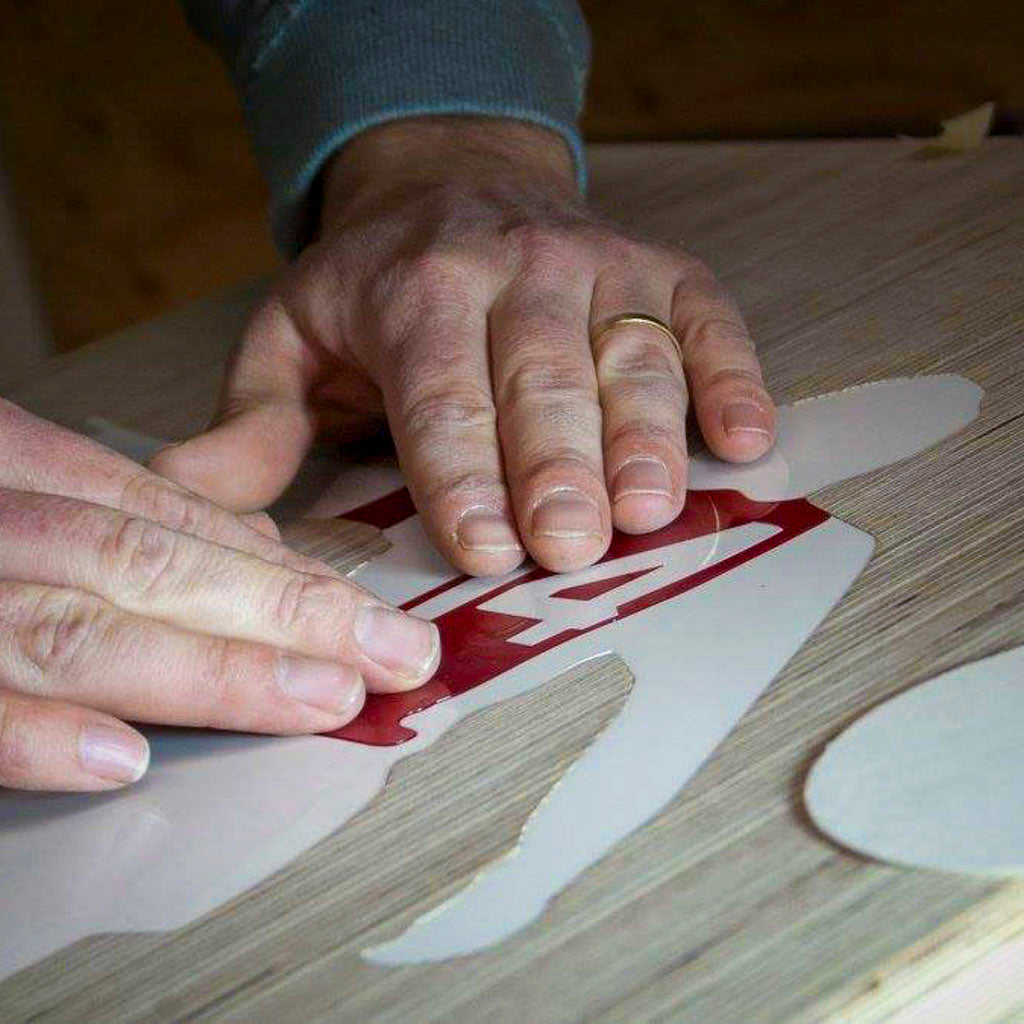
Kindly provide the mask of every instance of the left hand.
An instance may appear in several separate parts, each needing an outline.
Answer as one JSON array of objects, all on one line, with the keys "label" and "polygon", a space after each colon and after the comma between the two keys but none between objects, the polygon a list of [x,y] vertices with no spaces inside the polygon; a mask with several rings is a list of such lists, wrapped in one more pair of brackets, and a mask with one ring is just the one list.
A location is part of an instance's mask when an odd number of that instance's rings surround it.
[{"label": "left hand", "polygon": [[[394,122],[362,133],[335,156],[325,178],[320,237],[281,278],[253,315],[226,376],[219,413],[208,432],[156,455],[153,468],[235,512],[260,509],[280,495],[318,434],[349,440],[388,422],[413,499],[432,541],[457,566],[471,574],[505,573],[529,554],[549,570],[574,570],[598,560],[609,543],[612,527],[632,533],[654,530],[673,520],[683,508],[686,486],[685,416],[690,399],[709,448],[725,460],[749,461],[763,454],[773,442],[774,412],[750,338],[736,307],[703,263],[675,247],[632,239],[594,216],[578,195],[567,149],[558,135],[522,122],[469,118],[428,118]],[[621,325],[591,344],[591,329],[608,317],[640,311],[670,324],[681,348],[650,325]]]}]

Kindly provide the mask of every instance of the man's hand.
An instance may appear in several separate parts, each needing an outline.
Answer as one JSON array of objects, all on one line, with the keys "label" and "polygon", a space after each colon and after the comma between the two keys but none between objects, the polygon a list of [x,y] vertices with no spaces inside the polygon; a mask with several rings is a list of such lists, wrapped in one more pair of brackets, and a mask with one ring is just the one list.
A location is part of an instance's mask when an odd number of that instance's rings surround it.
[{"label": "man's hand", "polygon": [[[704,265],[676,248],[632,240],[592,216],[577,195],[566,146],[552,132],[516,121],[444,118],[401,121],[366,131],[341,150],[326,175],[320,237],[282,278],[254,314],[227,375],[219,415],[208,433],[157,455],[155,469],[237,512],[261,509],[284,489],[317,434],[350,439],[387,419],[412,495],[433,543],[456,565],[472,574],[502,573],[530,554],[541,565],[561,572],[596,561],[609,544],[612,526],[628,532],[649,532],[675,519],[684,504],[686,481],[685,416],[690,395],[707,444],[721,457],[742,462],[762,455],[773,441],[774,410],[741,315]],[[592,327],[626,312],[642,312],[670,324],[683,349],[651,325],[620,325],[591,344]]]},{"label": "man's hand", "polygon": [[0,786],[34,789],[103,790],[136,780],[147,770],[148,750],[145,738],[118,719],[285,734],[325,731],[341,727],[360,711],[366,690],[395,691],[419,686],[433,673],[439,654],[436,627],[388,607],[321,564],[288,551],[267,516],[239,518],[82,437],[38,419],[7,402],[0,402],[0,691]]}]

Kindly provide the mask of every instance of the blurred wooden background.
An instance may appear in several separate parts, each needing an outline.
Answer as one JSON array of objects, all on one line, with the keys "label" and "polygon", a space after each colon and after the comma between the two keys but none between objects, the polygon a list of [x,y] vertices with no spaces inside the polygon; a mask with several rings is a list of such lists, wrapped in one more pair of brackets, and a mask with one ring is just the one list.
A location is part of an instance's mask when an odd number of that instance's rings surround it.
[{"label": "blurred wooden background", "polygon": [[[264,219],[265,192],[247,149],[232,91],[215,56],[191,36],[174,0],[0,0],[0,145],[15,197],[17,214],[59,347],[72,346],[254,273],[269,270],[276,262]],[[803,0],[583,0],[596,47],[585,130],[593,140],[934,134],[940,120],[991,99],[997,103],[997,132],[1024,128],[1024,4],[995,0],[850,0],[832,3]]]}]

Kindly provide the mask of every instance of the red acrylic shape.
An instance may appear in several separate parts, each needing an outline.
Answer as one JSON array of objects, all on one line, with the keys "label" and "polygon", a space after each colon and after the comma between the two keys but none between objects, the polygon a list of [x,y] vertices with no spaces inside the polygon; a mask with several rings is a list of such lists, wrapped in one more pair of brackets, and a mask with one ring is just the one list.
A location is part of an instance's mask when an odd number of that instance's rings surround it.
[{"label": "red acrylic shape", "polygon": [[[743,524],[759,522],[775,525],[779,532],[741,552],[619,605],[614,616],[581,629],[569,629],[530,646],[508,642],[539,620],[485,610],[479,607],[507,590],[554,574],[538,567],[434,618],[441,635],[441,660],[435,676],[424,686],[402,694],[369,694],[361,714],[347,726],[326,735],[367,745],[386,746],[401,744],[417,735],[400,723],[407,716],[479,686],[558,645],[615,620],[622,619],[692,589],[792,539],[829,519],[828,514],[802,499],[765,503],[753,502],[736,491],[691,491],[681,515],[672,523],[657,532],[634,536],[616,532],[602,563],[683,542]],[[349,518],[386,529],[416,513],[404,487],[344,515]],[[588,601],[655,570],[650,568],[565,588],[552,596],[573,600]],[[459,576],[401,605],[411,611],[431,598],[464,582],[469,577]]]}]

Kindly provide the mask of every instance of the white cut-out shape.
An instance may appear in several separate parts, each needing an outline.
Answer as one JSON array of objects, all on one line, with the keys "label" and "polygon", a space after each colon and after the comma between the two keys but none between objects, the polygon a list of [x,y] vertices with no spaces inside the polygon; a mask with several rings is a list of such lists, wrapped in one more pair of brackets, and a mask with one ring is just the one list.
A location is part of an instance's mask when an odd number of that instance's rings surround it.
[{"label": "white cut-out shape", "polygon": [[[0,793],[0,978],[92,933],[166,930],[184,925],[255,884],[330,833],[369,800],[382,786],[391,761],[378,750],[315,737],[273,739],[238,735],[148,729],[152,753],[151,771],[141,783],[127,790],[103,796]],[[414,748],[432,739],[428,731],[411,743]]]},{"label": "white cut-out shape", "polygon": [[[275,739],[173,730],[148,730],[153,750],[151,771],[137,787],[105,796],[36,796],[7,792],[0,794],[0,918],[11,926],[0,931],[0,977],[82,937],[100,932],[161,930],[181,926],[247,889],[335,830],[380,790],[393,763],[424,748],[466,714],[526,692],[587,659],[609,653],[610,647],[599,630],[554,648],[484,686],[406,719],[418,731],[415,739],[396,747],[368,747],[321,737]],[[393,527],[385,532],[393,542],[386,579],[399,579],[398,560],[407,548],[417,563],[425,540],[409,529]],[[433,599],[435,615],[478,594],[481,584],[495,585],[495,581],[467,580]],[[629,619],[639,624],[650,615],[650,630],[670,636],[676,616],[670,611],[684,596]],[[632,652],[630,636],[643,643],[643,630],[638,628],[615,643],[629,661],[652,667],[653,648]],[[665,682],[675,679],[679,652],[667,653],[659,672]],[[800,643],[800,616],[788,617],[778,634]],[[780,548],[786,562],[803,563],[797,540]],[[792,581],[799,574],[780,566],[779,576]],[[758,563],[769,579],[775,575],[770,562]],[[613,561],[605,567],[609,577],[622,573]],[[158,823],[160,841],[144,841]],[[643,799],[634,802],[634,813],[644,807]]]},{"label": "white cut-out shape", "polygon": [[[184,925],[256,884],[339,827],[379,791],[393,763],[428,746],[462,716],[526,692],[589,658],[617,650],[636,678],[622,712],[536,810],[514,855],[503,859],[473,885],[403,937],[373,952],[379,962],[432,959],[496,942],[533,918],[559,889],[670,800],[842,592],[868,556],[870,538],[831,518],[694,589],[554,646],[479,687],[407,718],[417,735],[401,746],[371,747],[323,737],[272,738],[152,729],[153,758],[149,774],[139,785],[104,796],[32,796],[0,790],[0,978],[86,935],[117,931],[157,931]],[[383,531],[392,548],[352,574],[357,582],[399,604],[440,589],[416,609],[431,617],[490,592],[496,580],[462,579],[435,553],[415,516]],[[391,467],[349,466],[309,514],[327,518],[385,496],[401,483]],[[954,420],[926,417],[930,432],[913,434],[920,448],[939,440]],[[744,467],[724,467],[712,486],[739,489]],[[513,583],[531,570],[522,566],[498,582]],[[126,439],[108,431],[100,439],[118,448]],[[829,454],[811,447],[806,457],[819,462]],[[137,436],[130,439],[134,452],[146,454]],[[896,385],[919,394],[916,381]]]},{"label": "white cut-out shape", "polygon": [[842,845],[882,860],[912,866],[1003,877],[1024,877],[1024,647],[1017,648],[968,664],[914,687],[876,707],[854,723],[829,745],[810,772],[805,789],[806,806],[818,827]]},{"label": "white cut-out shape", "polygon": [[[453,578],[457,573],[428,539],[420,518],[417,514],[385,530],[384,534],[392,548],[349,575],[362,585],[385,600],[397,604],[402,604],[436,587],[438,583]],[[401,486],[401,478],[395,475],[396,486]]]},{"label": "white cut-out shape", "polygon": [[[870,536],[832,518],[791,541],[643,614],[615,622],[598,632],[602,646],[619,652],[634,675],[634,685],[620,713],[581,755],[534,812],[512,853],[485,870],[469,887],[423,917],[399,938],[363,952],[366,959],[384,965],[423,963],[479,951],[528,925],[564,886],[662,808],[690,778],[861,570],[873,548]],[[486,697],[486,687],[466,694],[467,705]],[[418,715],[406,721],[415,729]]]},{"label": "white cut-out shape", "polygon": [[688,484],[695,489],[734,489],[759,502],[807,496],[834,483],[866,473],[909,457],[968,425],[977,415],[983,392],[975,383],[957,375],[935,375],[867,383],[778,408],[778,437],[773,449],[759,460],[743,465],[728,464],[703,451],[689,461]]}]

